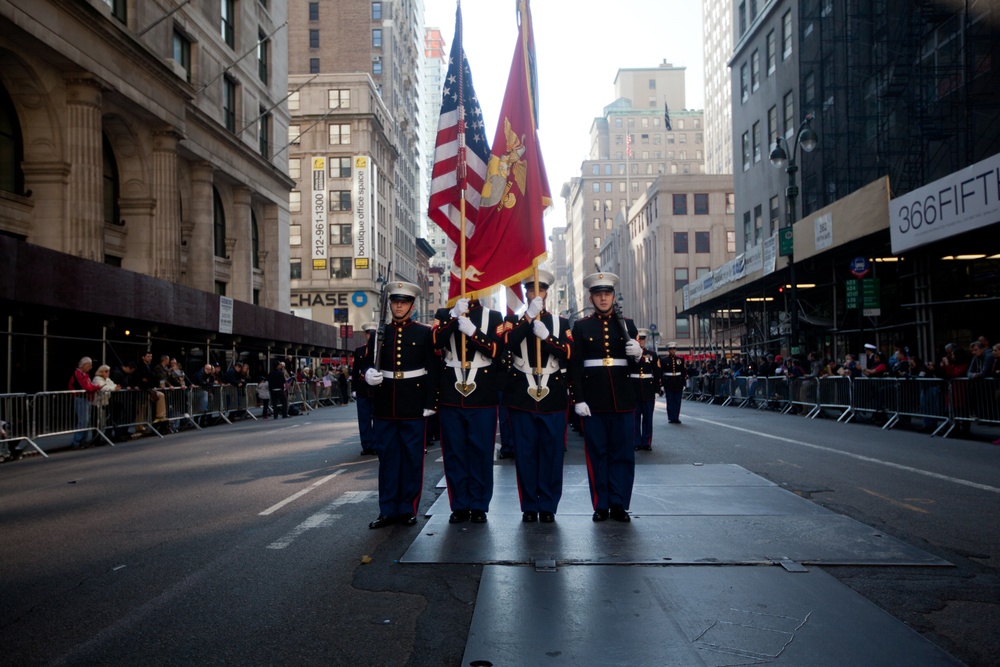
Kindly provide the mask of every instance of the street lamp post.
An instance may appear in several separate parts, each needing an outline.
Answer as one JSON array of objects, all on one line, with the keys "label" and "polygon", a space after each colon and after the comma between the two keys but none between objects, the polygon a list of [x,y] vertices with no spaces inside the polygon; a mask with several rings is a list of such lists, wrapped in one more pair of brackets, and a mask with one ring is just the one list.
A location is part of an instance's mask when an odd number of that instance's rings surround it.
[{"label": "street lamp post", "polygon": [[807,114],[798,129],[791,152],[786,154],[787,143],[780,135],[776,136],[770,155],[770,160],[773,166],[779,168],[784,167],[788,177],[788,185],[785,193],[788,206],[787,227],[793,238],[793,246],[788,255],[790,287],[790,353],[798,353],[799,339],[797,289],[794,255],[794,224],[796,220],[796,201],[799,191],[796,181],[797,166],[794,159],[800,146],[804,152],[812,152],[818,143],[818,135],[811,127],[811,123],[814,118],[812,114]]}]

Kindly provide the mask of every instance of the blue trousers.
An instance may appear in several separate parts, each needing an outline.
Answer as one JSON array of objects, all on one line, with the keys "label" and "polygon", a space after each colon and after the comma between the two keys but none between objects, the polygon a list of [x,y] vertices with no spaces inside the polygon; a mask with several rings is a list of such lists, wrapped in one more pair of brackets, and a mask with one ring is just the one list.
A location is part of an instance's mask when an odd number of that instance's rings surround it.
[{"label": "blue trousers", "polygon": [[643,447],[651,445],[652,431],[652,422],[655,400],[638,401],[634,414],[634,423],[635,439],[634,446],[639,446]]},{"label": "blue trousers", "polygon": [[668,390],[665,392],[666,400],[666,407],[669,421],[679,421],[679,416],[683,391],[679,390],[674,391]]},{"label": "blue trousers", "polygon": [[616,504],[627,510],[630,505],[635,469],[634,432],[634,415],[632,411],[624,412],[599,412],[581,419],[592,502],[595,509],[608,509]]},{"label": "blue trousers", "polygon": [[380,515],[388,517],[416,514],[423,486],[424,445],[426,418],[414,419],[376,419],[374,423],[375,445],[379,460],[378,482]]},{"label": "blue trousers", "polygon": [[493,492],[493,455],[495,447],[498,414],[496,406],[480,408],[461,408],[442,406],[440,410],[441,444],[445,474],[451,510],[477,510],[488,511]]},{"label": "blue trousers", "polygon": [[372,400],[359,394],[356,399],[358,424],[362,450],[375,449],[375,435],[373,423],[373,405]]},{"label": "blue trousers", "polygon": [[498,408],[498,413],[500,440],[500,453],[506,454],[514,454],[514,441],[510,417],[508,407],[501,404]]},{"label": "blue trousers", "polygon": [[90,432],[82,429],[88,429],[90,425],[90,416],[91,404],[87,397],[82,395],[78,395],[73,397],[75,421],[76,421],[75,428],[78,429],[74,434],[71,441],[72,447],[78,447],[86,438]]},{"label": "blue trousers", "polygon": [[515,450],[515,465],[520,503],[522,512],[543,511],[555,513],[562,494],[564,448],[567,430],[566,412],[541,414],[512,409],[509,413],[515,440],[518,444]]}]

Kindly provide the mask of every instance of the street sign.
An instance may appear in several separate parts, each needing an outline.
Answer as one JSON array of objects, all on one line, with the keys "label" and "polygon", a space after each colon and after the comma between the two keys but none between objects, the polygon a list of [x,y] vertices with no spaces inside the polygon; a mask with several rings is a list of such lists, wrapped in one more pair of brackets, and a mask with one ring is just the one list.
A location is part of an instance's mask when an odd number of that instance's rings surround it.
[{"label": "street sign", "polygon": [[880,315],[880,280],[875,278],[861,280],[861,296],[863,315],[868,316],[876,316]]},{"label": "street sign", "polygon": [[846,307],[848,309],[855,309],[859,308],[860,280],[847,280],[845,285]]},{"label": "street sign", "polygon": [[345,339],[349,338],[353,336],[353,325],[342,324],[340,327],[340,337]]},{"label": "street sign", "polygon": [[869,260],[864,257],[856,257],[851,261],[850,268],[851,273],[858,278],[862,278],[869,273],[871,266]]},{"label": "street sign", "polygon": [[789,256],[793,254],[794,244],[793,233],[793,229],[790,225],[789,227],[780,228],[778,235],[779,239],[779,256]]}]

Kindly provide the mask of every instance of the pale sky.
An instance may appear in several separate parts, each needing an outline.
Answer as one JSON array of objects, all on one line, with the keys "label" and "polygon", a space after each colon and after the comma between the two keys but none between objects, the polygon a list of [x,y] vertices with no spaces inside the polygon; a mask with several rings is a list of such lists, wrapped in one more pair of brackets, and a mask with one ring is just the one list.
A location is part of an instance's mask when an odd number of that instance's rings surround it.
[{"label": "pale sky", "polygon": [[[589,133],[594,118],[601,116],[604,107],[614,101],[614,79],[619,68],[654,67],[665,61],[685,68],[687,108],[703,109],[704,101],[701,0],[532,0],[531,5],[539,73],[539,138],[554,204],[545,217],[546,229],[566,224],[561,185],[578,174],[589,149]],[[492,143],[517,36],[516,0],[465,0],[462,4],[465,51],[470,64],[475,88],[483,109],[487,137]],[[454,31],[456,0],[425,0],[425,25],[440,28],[446,41],[446,53],[450,50]]]}]

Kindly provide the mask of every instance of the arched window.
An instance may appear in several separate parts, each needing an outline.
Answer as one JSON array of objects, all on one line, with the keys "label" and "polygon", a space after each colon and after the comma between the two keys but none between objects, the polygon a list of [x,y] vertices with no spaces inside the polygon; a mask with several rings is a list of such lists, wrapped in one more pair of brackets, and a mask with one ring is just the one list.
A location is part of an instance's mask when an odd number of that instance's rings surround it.
[{"label": "arched window", "polygon": [[226,258],[226,227],[224,210],[221,198],[217,190],[213,186],[213,211],[214,233],[214,253],[216,257]]},{"label": "arched window", "polygon": [[120,196],[119,177],[117,165],[113,150],[106,136],[103,136],[103,212],[105,224],[121,225],[121,217],[119,203]]},{"label": "arched window", "polygon": [[9,192],[19,195],[24,195],[24,175],[22,170],[23,154],[23,143],[21,130],[15,108],[12,101],[4,87],[0,84],[0,189]]},{"label": "arched window", "polygon": [[252,210],[251,213],[251,237],[252,267],[255,269],[259,269],[259,239],[258,226],[255,214]]}]

